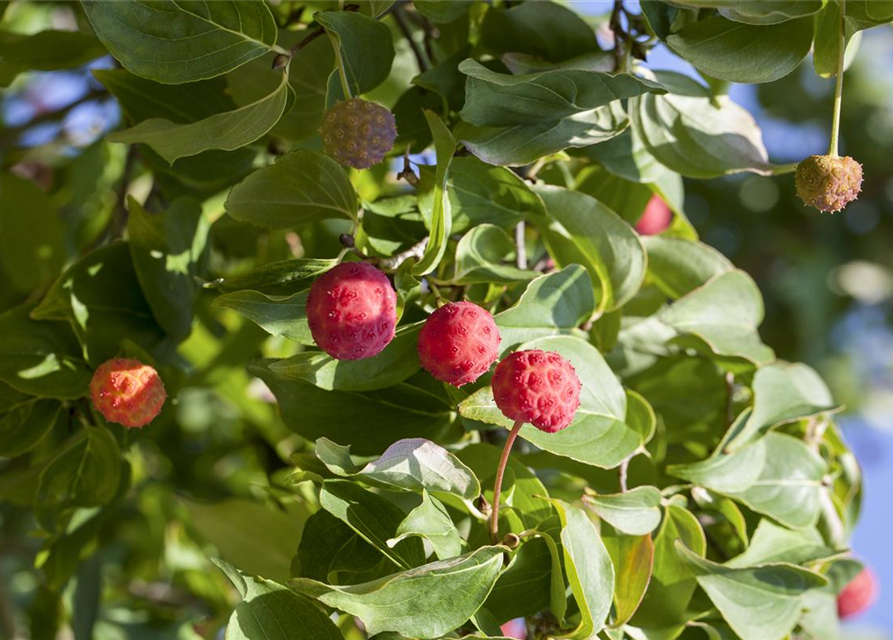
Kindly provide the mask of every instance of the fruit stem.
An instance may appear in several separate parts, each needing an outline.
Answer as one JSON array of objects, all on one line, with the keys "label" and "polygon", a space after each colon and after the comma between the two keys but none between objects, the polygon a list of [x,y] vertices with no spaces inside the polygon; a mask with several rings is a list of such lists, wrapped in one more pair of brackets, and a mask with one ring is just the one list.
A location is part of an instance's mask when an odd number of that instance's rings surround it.
[{"label": "fruit stem", "polygon": [[524,422],[519,419],[514,425],[506,440],[497,471],[493,494],[493,498],[490,522],[490,532],[491,540],[494,545],[499,543],[498,532],[498,520],[500,496],[505,469],[514,442]]},{"label": "fruit stem", "polygon": [[839,127],[842,102],[842,93],[846,46],[845,25],[845,0],[840,0],[840,23],[839,44],[838,69],[836,81],[834,101],[832,121],[832,127],[829,154],[834,157],[838,156]]},{"label": "fruit stem", "polygon": [[340,45],[335,48],[335,54],[340,81],[345,100],[349,100],[353,97],[346,74]]}]

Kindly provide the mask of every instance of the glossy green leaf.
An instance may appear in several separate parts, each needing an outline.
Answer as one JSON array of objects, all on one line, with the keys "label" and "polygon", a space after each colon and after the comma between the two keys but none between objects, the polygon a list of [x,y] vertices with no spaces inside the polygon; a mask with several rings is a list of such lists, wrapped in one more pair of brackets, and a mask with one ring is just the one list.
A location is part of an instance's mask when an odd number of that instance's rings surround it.
[{"label": "glossy green leaf", "polygon": [[[535,615],[550,606],[550,587],[553,571],[553,561],[549,545],[544,536],[540,535],[524,540],[514,554],[505,570],[501,574],[483,607],[500,623],[529,615]],[[559,557],[557,563],[558,574],[557,578],[561,585],[561,597],[563,602],[565,586]]]},{"label": "glossy green leaf", "polygon": [[762,297],[755,283],[745,272],[734,270],[717,275],[679,299],[659,315],[661,320],[678,331],[691,334],[704,341],[712,352],[720,356],[740,357],[756,364],[764,364],[774,359],[774,352],[762,343],[757,328],[762,321],[764,312]]},{"label": "glossy green leaf", "polygon": [[[358,617],[363,621],[370,635],[390,631],[423,640],[437,638],[463,624],[479,609],[492,589],[503,563],[504,546],[484,546],[471,553],[448,560],[435,562],[372,582],[350,586],[332,586],[305,579],[294,580],[293,585],[300,592],[315,598],[327,605]],[[442,605],[449,601],[448,608]]]},{"label": "glossy green leaf", "polygon": [[630,620],[641,602],[650,583],[654,557],[654,545],[649,535],[635,536],[605,536],[603,540],[615,570],[614,599],[614,616],[611,627],[620,627]]},{"label": "glossy green leaf", "polygon": [[455,134],[470,152],[489,165],[519,166],[532,163],[541,158],[571,147],[587,147],[610,139],[622,133],[629,125],[627,114],[617,102],[606,106],[558,120],[538,123],[503,127],[480,127],[462,122],[456,127]]},{"label": "glossy green leaf", "polygon": [[551,500],[558,512],[562,527],[561,538],[568,581],[580,612],[581,621],[575,629],[564,634],[567,638],[583,640],[602,630],[613,601],[614,579],[614,568],[601,537],[583,510],[560,500]]},{"label": "glossy green leaf", "polygon": [[249,271],[225,277],[213,284],[221,290],[227,292],[249,289],[273,296],[288,296],[308,288],[314,279],[338,264],[337,259],[294,259],[278,261],[266,264]]},{"label": "glossy green leaf", "polygon": [[425,110],[424,114],[433,135],[437,162],[433,191],[433,204],[430,216],[425,222],[429,233],[427,244],[423,255],[413,267],[413,275],[425,275],[437,267],[445,253],[452,226],[451,204],[447,194],[448,187],[447,182],[449,169],[456,146],[456,142],[452,134],[440,118],[431,111]]},{"label": "glossy green leaf", "polygon": [[168,84],[179,84],[218,76],[271,51],[277,37],[276,24],[266,3],[241,0],[226,0],[210,3],[180,2],[176,0],[160,0],[151,4],[130,0],[108,4],[98,0],[85,0],[83,6],[97,36],[126,69],[140,76]]},{"label": "glossy green leaf", "polygon": [[306,290],[285,298],[270,296],[248,289],[221,295],[214,300],[213,306],[223,308],[231,309],[250,319],[272,335],[280,335],[300,343],[310,345],[314,344],[306,318],[306,302],[308,293]]},{"label": "glossy green leaf", "polygon": [[460,555],[462,548],[462,541],[456,528],[442,503],[423,490],[422,495],[423,500],[421,504],[410,512],[400,524],[393,539],[387,541],[388,546],[394,546],[405,538],[416,537],[424,538],[430,542],[438,559],[445,560]]},{"label": "glossy green leaf", "polygon": [[403,381],[419,370],[420,364],[418,359],[417,342],[421,324],[417,323],[400,328],[392,341],[377,356],[356,360],[337,360],[323,352],[303,352],[289,358],[271,363],[270,369],[282,377],[306,382],[326,390],[357,391],[368,391],[388,387]]},{"label": "glossy green leaf", "polygon": [[686,177],[709,178],[745,171],[766,175],[773,173],[775,167],[769,163],[761,132],[751,115],[724,95],[711,97],[703,87],[692,80],[669,72],[658,72],[656,78],[672,91],[665,95],[646,94],[630,101],[629,109],[630,119],[636,134],[651,154],[666,167]]},{"label": "glossy green leaf", "polygon": [[351,584],[376,578],[389,573],[393,564],[374,547],[361,538],[356,532],[330,513],[321,509],[308,518],[301,533],[297,557],[298,565],[292,575],[316,580],[330,584]]},{"label": "glossy green leaf", "polygon": [[595,302],[590,278],[586,270],[578,265],[570,265],[557,272],[541,276],[531,281],[524,293],[514,306],[496,315],[495,320],[501,334],[500,350],[502,356],[522,343],[541,337],[573,334],[575,329],[591,317],[595,310]]},{"label": "glossy green leaf", "polygon": [[565,259],[564,243],[570,242],[585,260],[584,264],[590,272],[599,302],[597,312],[611,311],[620,307],[635,295],[644,280],[647,262],[645,251],[639,238],[632,228],[616,214],[591,197],[579,192],[560,188],[542,186],[536,192],[543,198],[549,219],[555,223],[544,223],[542,227],[547,228],[544,239],[558,265],[570,264],[571,260]]},{"label": "glossy green leaf", "polygon": [[271,389],[278,401],[285,424],[304,438],[315,440],[324,436],[338,442],[350,445],[357,455],[379,454],[396,441],[405,438],[424,438],[436,441],[445,435],[454,417],[452,409],[438,398],[405,383],[383,390],[365,393],[353,392],[327,391],[306,383],[286,379],[270,371],[268,363],[258,362],[249,366],[249,372],[263,380]]},{"label": "glossy green leaf", "polygon": [[202,211],[198,202],[187,199],[179,199],[173,202],[168,210],[162,214],[149,214],[132,197],[129,202],[128,228],[129,246],[137,277],[148,302],[157,320],[169,335],[178,340],[185,338],[191,332],[192,310],[196,288],[195,279],[198,274],[198,264],[204,254],[209,226],[202,218]]},{"label": "glossy green leaf", "polygon": [[648,257],[648,274],[652,281],[667,295],[676,299],[702,286],[715,277],[732,270],[733,264],[718,251],[706,244],[685,239],[659,236],[651,236],[642,238]]},{"label": "glossy green leaf", "polygon": [[47,30],[32,34],[0,32],[0,86],[7,86],[21,73],[33,70],[40,71],[49,71],[75,68],[105,54],[105,49],[99,41],[91,35],[75,31]]},{"label": "glossy green leaf", "polygon": [[93,372],[84,360],[83,355],[75,337],[67,323],[37,321],[31,318],[28,307],[19,306],[0,315],[0,380],[23,393],[52,398],[73,399],[86,395]]},{"label": "glossy green leaf", "polygon": [[335,624],[316,603],[274,581],[245,573],[224,561],[214,559],[215,563],[233,583],[243,599],[230,617],[226,630],[226,640],[252,640],[256,638],[264,638],[268,640],[287,640],[293,636],[293,632],[299,632],[302,636],[322,640],[343,640],[343,636]]},{"label": "glossy green leaf", "polygon": [[631,536],[641,536],[650,533],[660,525],[661,517],[660,507],[661,501],[660,491],[654,487],[646,486],[639,486],[621,494],[591,495],[585,496],[585,503],[601,518],[610,524],[616,529]]},{"label": "glossy green leaf", "polygon": [[394,490],[441,492],[455,495],[467,500],[472,500],[478,497],[481,491],[480,483],[474,473],[453,454],[432,442],[420,438],[399,440],[392,445],[379,457],[361,467],[355,464],[350,457],[350,447],[343,447],[326,438],[320,438],[316,443],[316,455],[333,473],[343,476],[354,476],[365,481]]},{"label": "glossy green leaf", "polygon": [[600,50],[593,30],[577,13],[565,6],[552,2],[532,2],[513,6],[509,9],[488,11],[481,29],[482,44],[493,53],[519,52],[533,55],[551,62],[559,62]]},{"label": "glossy green leaf", "polygon": [[463,285],[482,283],[510,284],[516,282],[529,280],[535,277],[533,273],[505,263],[507,256],[515,251],[514,240],[503,230],[493,225],[484,223],[474,227],[457,243],[456,252],[454,283]]},{"label": "glossy green leaf", "polygon": [[828,581],[819,574],[794,565],[780,563],[760,565],[749,567],[727,567],[699,557],[680,541],[676,543],[678,553],[688,567],[696,576],[698,582],[736,633],[744,640],[783,640],[794,629],[803,607],[802,595],[809,590],[823,586]]},{"label": "glossy green leaf", "polygon": [[0,423],[0,456],[12,458],[35,448],[49,432],[57,420],[62,409],[62,403],[51,399],[37,398],[16,392],[11,388],[0,383]]},{"label": "glossy green leaf", "polygon": [[809,53],[813,39],[813,21],[811,16],[770,25],[750,25],[716,16],[688,26],[667,38],[668,45],[700,71],[709,76],[734,82],[749,83],[771,82],[791,73]]},{"label": "glossy green leaf", "polygon": [[254,142],[271,130],[285,111],[289,88],[287,75],[283,73],[278,87],[270,94],[252,103],[233,111],[223,112],[189,124],[179,124],[163,118],[151,118],[123,131],[112,133],[106,138],[110,141],[128,144],[143,143],[150,146],[170,164],[182,157],[193,156],[212,149],[232,151]]},{"label": "glossy green leaf", "polygon": [[835,551],[827,546],[819,533],[814,529],[808,529],[793,531],[775,524],[767,519],[761,519],[746,550],[724,564],[730,567],[745,567],[762,564],[783,562],[797,565],[801,565],[815,560],[827,558],[835,555]]},{"label": "glossy green leaf", "polygon": [[512,75],[495,72],[470,58],[459,65],[459,70],[467,76],[465,107],[459,113],[464,121],[475,126],[502,127],[517,125],[531,125],[558,120],[605,106],[612,102],[655,91],[664,92],[658,83],[626,74],[611,75],[603,72],[592,72],[575,69],[561,69],[521,75]]},{"label": "glossy green leaf", "polygon": [[355,221],[358,209],[356,193],[343,169],[332,159],[320,153],[307,150],[299,150],[281,157],[275,164],[259,169],[233,188],[226,200],[226,210],[235,219],[268,228],[279,229],[293,228],[328,218],[346,218]]},{"label": "glossy green leaf", "polygon": [[[390,31],[385,24],[367,16],[352,12],[330,11],[316,14],[314,18],[325,30],[336,52],[340,52],[348,84],[352,95],[358,95],[372,90],[384,81],[388,76],[394,56],[394,48]],[[342,93],[338,72],[334,71],[329,77],[328,104],[347,98]]]}]

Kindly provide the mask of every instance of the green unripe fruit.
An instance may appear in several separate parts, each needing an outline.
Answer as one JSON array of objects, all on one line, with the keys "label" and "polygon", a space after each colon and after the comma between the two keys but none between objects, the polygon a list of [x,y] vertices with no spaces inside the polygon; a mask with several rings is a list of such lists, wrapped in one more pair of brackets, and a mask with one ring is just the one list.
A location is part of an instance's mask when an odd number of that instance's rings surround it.
[{"label": "green unripe fruit", "polygon": [[863,181],[862,166],[852,158],[827,155],[814,155],[804,159],[796,168],[795,181],[797,193],[806,205],[810,205],[822,211],[833,212],[841,210],[849,203],[857,199]]},{"label": "green unripe fruit", "polygon": [[393,146],[397,133],[394,116],[388,109],[376,103],[358,98],[338,103],[325,113],[320,130],[325,152],[343,166],[348,166],[358,169],[366,169],[382,161]]}]

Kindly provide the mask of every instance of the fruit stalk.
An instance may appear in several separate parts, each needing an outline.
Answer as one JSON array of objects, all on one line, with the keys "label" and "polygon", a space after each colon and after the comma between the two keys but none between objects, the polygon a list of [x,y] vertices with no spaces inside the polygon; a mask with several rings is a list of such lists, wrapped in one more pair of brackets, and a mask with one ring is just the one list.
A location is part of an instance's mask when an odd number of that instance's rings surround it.
[{"label": "fruit stalk", "polygon": [[524,422],[520,420],[515,422],[513,427],[507,438],[501,457],[496,476],[493,494],[493,500],[490,523],[490,530],[491,540],[493,544],[498,544],[498,521],[500,497],[505,468],[514,442]]},{"label": "fruit stalk", "polygon": [[841,0],[840,5],[840,29],[839,38],[838,69],[836,81],[832,121],[832,127],[829,151],[829,156],[838,157],[838,152],[839,128],[842,100],[843,77],[844,71],[846,43],[845,26],[845,0]]}]

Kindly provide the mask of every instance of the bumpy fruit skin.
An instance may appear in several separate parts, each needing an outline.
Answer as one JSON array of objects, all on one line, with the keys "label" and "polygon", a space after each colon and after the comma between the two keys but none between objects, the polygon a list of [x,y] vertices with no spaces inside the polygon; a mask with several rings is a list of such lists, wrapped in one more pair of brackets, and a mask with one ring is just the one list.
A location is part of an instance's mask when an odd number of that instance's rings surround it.
[{"label": "bumpy fruit skin", "polygon": [[316,344],[334,358],[342,360],[354,360],[372,357],[381,352],[394,337],[396,324],[396,294],[386,275],[369,264],[357,262],[339,264],[315,280],[311,286],[307,301],[306,311],[310,330]]},{"label": "bumpy fruit skin", "polygon": [[428,317],[419,335],[418,342],[418,353],[422,365],[434,378],[457,387],[474,381],[487,372],[498,356],[498,347],[501,337],[491,314],[477,305],[465,301],[450,303],[438,309]]},{"label": "bumpy fruit skin", "polygon": [[826,155],[813,155],[802,161],[796,168],[795,181],[797,193],[804,203],[825,212],[835,212],[841,210],[849,203],[857,199],[860,192],[863,179],[862,166],[852,158]]},{"label": "bumpy fruit skin", "polygon": [[547,433],[557,432],[570,425],[580,404],[581,383],[572,365],[558,354],[535,349],[514,352],[498,364],[492,379],[492,387],[495,402],[504,415],[513,420],[528,423]]},{"label": "bumpy fruit skin", "polygon": [[90,385],[91,397],[95,407],[107,421],[117,423],[129,428],[141,427],[151,422],[161,411],[167,395],[161,379],[154,368],[134,359],[115,358],[102,364],[96,369]]},{"label": "bumpy fruit skin", "polygon": [[393,146],[397,133],[394,115],[387,109],[376,103],[358,98],[353,98],[335,105],[325,113],[320,130],[325,152],[343,166],[348,166],[358,169],[366,169],[382,161]]},{"label": "bumpy fruit skin", "polygon": [[866,567],[849,582],[838,595],[837,600],[838,614],[841,619],[852,617],[870,608],[876,601],[879,590],[878,581],[872,570]]}]

